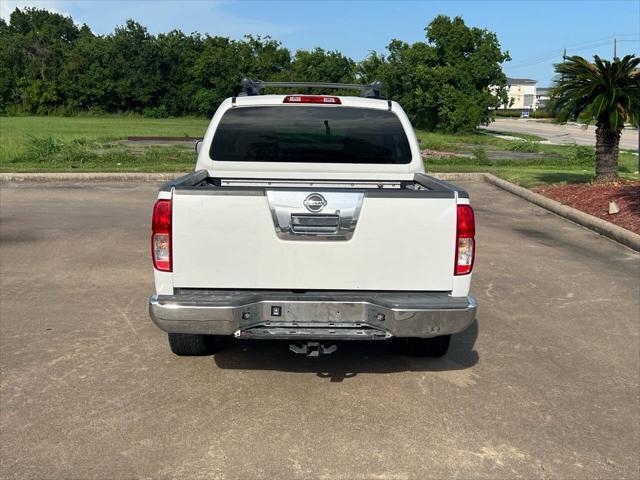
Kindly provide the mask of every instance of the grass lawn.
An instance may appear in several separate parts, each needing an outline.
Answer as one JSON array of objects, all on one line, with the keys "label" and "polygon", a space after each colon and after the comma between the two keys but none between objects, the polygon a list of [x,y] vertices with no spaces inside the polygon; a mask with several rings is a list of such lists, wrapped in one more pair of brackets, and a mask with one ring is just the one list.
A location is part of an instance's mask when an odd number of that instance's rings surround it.
[{"label": "grass lawn", "polygon": [[[540,143],[535,136],[506,132],[500,132],[522,140],[506,140],[487,133],[477,133],[461,135],[448,135],[440,133],[416,131],[422,149],[427,149],[438,152],[437,156],[426,159],[426,169],[430,172],[490,172],[515,183],[528,187],[564,183],[580,183],[593,181],[595,174],[595,159],[593,147],[570,145],[550,145]],[[619,168],[620,176],[625,179],[640,179],[638,172],[638,152],[621,151],[619,157]],[[449,158],[447,152],[453,154]],[[455,156],[462,154],[466,157]]]},{"label": "grass lawn", "polygon": [[133,171],[156,172],[187,171],[193,168],[195,161],[195,153],[192,148],[176,147],[146,147],[142,152],[109,142],[125,139],[129,136],[187,136],[196,137],[204,135],[209,119],[189,117],[165,119],[150,119],[132,116],[112,116],[96,117],[80,116],[76,117],[0,117],[0,171],[6,172],[81,171]]},{"label": "grass lawn", "polygon": [[3,143],[7,142],[10,150],[24,145],[32,137],[46,137],[50,136],[66,141],[77,139],[100,141],[123,139],[129,136],[203,136],[210,119],[206,118],[187,117],[163,119],[151,119],[133,116],[114,116],[97,117],[84,116],[70,117],[0,117],[0,137]]},{"label": "grass lawn", "polygon": [[[190,118],[150,119],[132,116],[81,117],[0,117],[0,171],[6,172],[121,171],[178,172],[191,170],[196,162],[194,150],[181,146],[150,146],[133,148],[116,142],[130,136],[202,136],[209,122],[206,118]],[[560,183],[588,182],[593,179],[594,165],[593,147],[545,145],[539,142],[540,138],[532,135],[503,132],[520,140],[507,140],[485,133],[454,135],[417,131],[421,147],[438,153],[426,159],[426,169],[431,172],[465,172],[488,171],[525,186],[533,186]],[[638,179],[637,168],[638,157],[631,152],[620,152],[620,173],[623,178]]]}]

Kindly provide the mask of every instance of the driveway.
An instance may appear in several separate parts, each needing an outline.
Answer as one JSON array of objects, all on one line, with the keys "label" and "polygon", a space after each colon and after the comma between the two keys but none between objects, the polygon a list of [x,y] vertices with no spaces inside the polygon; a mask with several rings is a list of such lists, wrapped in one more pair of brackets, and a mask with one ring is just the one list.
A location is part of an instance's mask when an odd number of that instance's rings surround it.
[{"label": "driveway", "polygon": [[[591,125],[587,127],[575,124],[570,124],[560,125],[532,119],[495,118],[497,119],[487,127],[479,127],[495,133],[504,133],[508,135],[508,132],[524,133],[538,136],[546,139],[555,144],[564,144],[595,145],[595,125]],[[620,148],[625,149],[632,150],[637,152],[639,147],[638,129],[626,128],[622,131],[620,143]]]},{"label": "driveway", "polygon": [[150,214],[156,186],[144,184],[3,184],[0,193],[0,285],[1,343],[0,478],[334,478],[351,479],[470,478],[639,478],[639,295],[640,255],[485,183],[460,183],[469,190],[478,215],[478,263],[472,286],[480,304],[477,323],[453,340],[449,356],[434,360],[401,356],[388,344],[347,344],[327,358],[311,359],[292,354],[280,343],[237,343],[215,357],[177,358],[170,353],[165,336],[147,317],[147,299],[153,288],[149,257]]}]

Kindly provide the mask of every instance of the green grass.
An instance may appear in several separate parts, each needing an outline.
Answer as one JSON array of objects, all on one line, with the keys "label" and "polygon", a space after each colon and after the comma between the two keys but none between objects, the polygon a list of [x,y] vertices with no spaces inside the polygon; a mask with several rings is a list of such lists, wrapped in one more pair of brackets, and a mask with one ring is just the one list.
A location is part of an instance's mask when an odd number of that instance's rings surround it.
[{"label": "green grass", "polygon": [[20,143],[30,136],[52,136],[63,140],[82,139],[99,141],[121,139],[131,136],[155,135],[160,136],[203,136],[209,122],[209,118],[181,117],[182,118],[152,119],[134,116],[114,116],[97,117],[86,116],[70,117],[52,117],[38,116],[16,117],[0,117],[0,139],[10,139],[14,143]]},{"label": "green grass", "polygon": [[[434,165],[427,165],[428,172],[486,172],[491,173],[512,182],[528,188],[533,187],[554,184],[581,183],[588,183],[593,181],[594,175],[592,171],[588,170],[567,169],[553,168],[529,168],[507,167],[488,167],[480,166],[472,167],[468,166]],[[635,177],[623,175],[623,177],[639,179],[637,175]]]},{"label": "green grass", "polygon": [[416,134],[422,148],[426,148],[434,150],[458,152],[462,150],[468,150],[468,145],[477,146],[487,146],[506,147],[510,142],[492,135],[481,133],[465,134],[455,135],[436,132],[428,132],[420,130],[416,130]]},{"label": "green grass", "polygon": [[195,152],[178,147],[157,147],[145,148],[141,153],[123,146],[110,144],[111,141],[125,139],[129,136],[203,136],[210,119],[188,117],[184,118],[152,119],[130,116],[106,116],[102,117],[0,117],[0,171],[27,172],[32,171],[184,171],[193,168],[195,161]]},{"label": "green grass", "polygon": [[[478,133],[458,135],[451,135],[421,131],[416,131],[421,147],[444,152],[471,154],[471,158],[460,157],[430,158],[426,160],[426,169],[430,172],[490,172],[526,187],[562,183],[592,182],[594,178],[595,166],[595,155],[593,147],[572,145],[553,145],[541,144],[535,136],[521,135],[502,131],[505,135],[516,136],[523,139],[518,141],[502,139],[486,133]],[[629,151],[621,151],[619,158],[620,177],[627,179],[640,179],[638,173],[638,156]],[[513,152],[513,156],[506,155],[506,158],[492,159],[491,152]],[[529,155],[521,159],[523,153]]]},{"label": "green grass", "polygon": [[523,139],[515,142],[507,148],[511,151],[521,152],[528,153],[537,153],[541,151],[539,142]]},{"label": "green grass", "polygon": [[[168,172],[188,171],[195,166],[195,154],[192,149],[178,146],[129,147],[113,142],[131,136],[202,136],[210,120],[203,118],[186,118],[152,119],[130,116],[106,116],[102,117],[0,117],[0,171],[8,172],[121,171]],[[428,132],[417,130],[421,148],[447,152],[468,154],[470,158],[459,157],[429,158],[425,164],[429,172],[473,172],[488,171],[526,186],[533,186],[554,183],[590,182],[593,178],[595,156],[593,148],[571,145],[547,145],[540,143],[541,138],[531,135],[506,132],[500,133],[519,138],[515,140],[502,139],[487,133],[476,133],[457,135]],[[637,179],[638,157],[630,152],[620,152],[620,173],[623,178]]]},{"label": "green grass", "polygon": [[544,138],[536,135],[518,132],[514,132],[500,131],[492,130],[491,133],[484,133],[490,136],[501,135],[513,137],[533,142],[539,142],[545,140]]}]

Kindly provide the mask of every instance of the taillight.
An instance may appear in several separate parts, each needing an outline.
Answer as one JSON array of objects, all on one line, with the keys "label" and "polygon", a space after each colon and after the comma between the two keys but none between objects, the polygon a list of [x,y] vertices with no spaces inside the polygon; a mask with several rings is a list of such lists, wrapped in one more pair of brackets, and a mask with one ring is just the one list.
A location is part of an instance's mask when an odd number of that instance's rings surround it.
[{"label": "taillight", "polygon": [[456,245],[456,253],[454,275],[464,275],[472,272],[474,261],[475,243],[474,239],[475,233],[475,222],[473,209],[468,205],[457,205],[457,222]]},{"label": "taillight", "polygon": [[302,103],[325,104],[341,104],[340,98],[331,96],[304,95],[303,95],[298,95],[294,96],[286,96],[283,101],[283,103]]},{"label": "taillight", "polygon": [[152,235],[151,244],[153,264],[156,269],[161,271],[172,272],[172,205],[171,200],[167,200],[161,199],[156,202],[154,207],[152,221]]}]

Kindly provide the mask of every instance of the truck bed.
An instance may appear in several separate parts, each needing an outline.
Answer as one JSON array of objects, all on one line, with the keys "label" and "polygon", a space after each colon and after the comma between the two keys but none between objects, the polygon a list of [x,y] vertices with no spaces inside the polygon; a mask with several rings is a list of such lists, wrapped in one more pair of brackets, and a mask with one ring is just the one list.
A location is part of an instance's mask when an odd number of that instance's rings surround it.
[{"label": "truck bed", "polygon": [[362,189],[378,191],[373,195],[380,195],[384,190],[384,195],[413,194],[417,193],[422,196],[437,198],[468,198],[468,192],[448,182],[420,173],[414,174],[412,180],[400,179],[396,180],[362,179],[355,180],[329,179],[320,179],[314,178],[313,180],[282,178],[229,178],[210,176],[208,170],[199,170],[167,182],[161,186],[160,191],[187,190],[210,192],[214,194],[224,194],[251,192],[264,192],[268,189],[296,189],[300,188],[343,189]]}]

